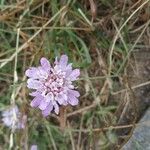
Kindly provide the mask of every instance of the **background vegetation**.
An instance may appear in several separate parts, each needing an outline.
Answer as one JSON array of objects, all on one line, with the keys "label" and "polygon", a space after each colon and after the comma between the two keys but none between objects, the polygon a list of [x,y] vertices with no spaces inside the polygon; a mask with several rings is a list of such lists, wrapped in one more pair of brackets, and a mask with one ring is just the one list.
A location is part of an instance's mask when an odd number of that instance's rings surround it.
[{"label": "background vegetation", "polygon": [[[5,127],[1,120],[0,127],[0,149],[8,149],[12,143],[14,149],[29,149],[32,144],[37,144],[40,150],[55,149],[67,150],[98,149],[119,149],[129,138],[137,120],[142,113],[138,113],[138,103],[136,103],[135,90],[150,83],[137,73],[138,60],[134,55],[136,51],[150,50],[150,0],[54,0],[0,0],[0,111],[2,111],[10,106],[14,102],[18,105],[21,112],[27,115],[28,119],[25,129],[17,130],[13,135],[12,141],[10,141],[10,136],[12,132],[9,128]],[[65,130],[62,132],[59,127],[59,123],[55,114],[44,119],[39,110],[31,108],[29,104],[31,100],[26,84],[25,70],[32,65],[38,66],[40,58],[43,56],[47,58],[52,62],[56,56],[60,56],[62,54],[67,54],[74,67],[80,68],[81,74],[79,81],[76,83],[81,94],[79,106],[73,108],[68,106],[66,115],[67,119]],[[146,109],[147,103],[142,108],[142,112]]]}]

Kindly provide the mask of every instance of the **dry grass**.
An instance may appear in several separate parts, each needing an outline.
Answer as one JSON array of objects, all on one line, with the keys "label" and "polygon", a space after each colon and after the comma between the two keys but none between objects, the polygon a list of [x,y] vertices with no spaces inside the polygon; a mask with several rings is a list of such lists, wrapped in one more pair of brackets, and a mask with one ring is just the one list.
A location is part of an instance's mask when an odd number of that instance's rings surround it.
[{"label": "dry grass", "polygon": [[[13,0],[7,1],[0,0],[0,38],[1,42],[0,47],[0,110],[2,111],[10,105],[17,104],[22,112],[28,116],[28,121],[24,130],[14,132],[5,127],[1,121],[0,127],[0,149],[28,149],[33,144],[37,144],[40,150],[52,149],[56,150],[59,149],[66,150],[70,149],[74,150],[91,149],[93,150],[98,149],[120,149],[124,143],[128,140],[131,133],[131,129],[134,129],[137,119],[141,115],[136,112],[138,108],[136,98],[136,90],[149,85],[148,79],[137,82],[138,78],[145,78],[136,74],[136,70],[138,65],[138,61],[134,59],[134,52],[138,50],[150,50],[150,35],[149,31],[150,19],[149,11],[150,7],[150,0],[129,0],[121,1],[117,0],[111,1],[99,0],[80,1],[74,0],[64,1],[32,0],[28,1],[24,0],[18,1]],[[80,103],[76,108],[68,107],[66,114],[66,121],[63,132],[60,128],[59,123],[58,116],[52,115],[47,118],[43,118],[38,110],[33,109],[29,105],[31,98],[28,94],[29,92],[26,86],[26,78],[24,74],[25,70],[30,66],[39,64],[39,59],[43,56],[47,57],[51,62],[56,56],[60,56],[63,53],[68,54],[70,62],[73,62],[73,66],[81,68],[81,77],[77,84],[81,94]],[[132,114],[128,121],[125,117],[130,112]],[[133,83],[131,78],[137,79]]]}]

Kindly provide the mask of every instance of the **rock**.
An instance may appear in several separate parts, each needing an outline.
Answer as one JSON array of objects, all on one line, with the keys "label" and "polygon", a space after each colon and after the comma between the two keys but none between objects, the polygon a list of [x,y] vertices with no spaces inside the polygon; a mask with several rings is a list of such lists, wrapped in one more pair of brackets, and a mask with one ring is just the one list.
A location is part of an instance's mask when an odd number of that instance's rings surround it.
[{"label": "rock", "polygon": [[123,146],[122,150],[150,150],[150,107],[146,112],[142,119],[140,120],[133,133],[133,134],[127,143]]}]

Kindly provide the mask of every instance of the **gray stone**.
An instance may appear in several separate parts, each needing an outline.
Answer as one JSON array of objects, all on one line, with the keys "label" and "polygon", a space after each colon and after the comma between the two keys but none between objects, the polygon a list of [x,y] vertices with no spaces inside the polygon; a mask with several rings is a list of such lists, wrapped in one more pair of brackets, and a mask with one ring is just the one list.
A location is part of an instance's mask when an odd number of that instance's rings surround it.
[{"label": "gray stone", "polygon": [[122,150],[150,150],[150,107],[146,112],[142,119],[139,122],[133,133],[132,137],[129,140],[123,147]]}]

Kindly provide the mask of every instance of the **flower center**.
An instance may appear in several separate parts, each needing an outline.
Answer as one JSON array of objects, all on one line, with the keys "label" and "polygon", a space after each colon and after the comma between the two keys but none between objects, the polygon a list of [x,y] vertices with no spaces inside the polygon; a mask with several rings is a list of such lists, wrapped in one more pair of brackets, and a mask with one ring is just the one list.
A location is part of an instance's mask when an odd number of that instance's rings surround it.
[{"label": "flower center", "polygon": [[61,72],[54,72],[56,73],[52,72],[51,71],[51,75],[50,73],[49,75],[45,81],[44,85],[46,89],[46,94],[51,93],[49,92],[53,93],[54,97],[55,96],[62,91],[63,91],[64,82],[65,80],[65,76],[64,72],[60,71]]}]

